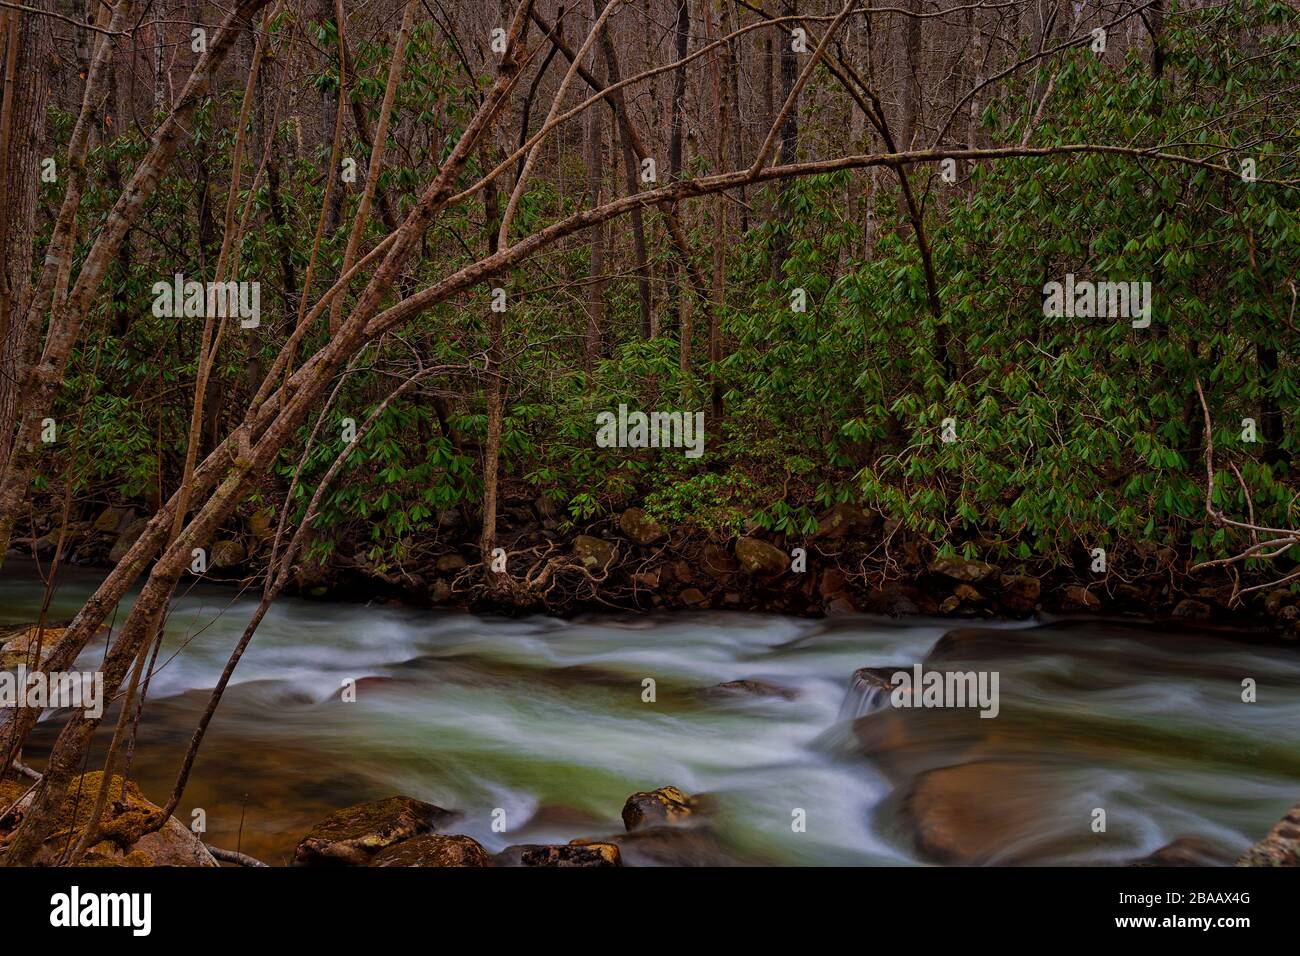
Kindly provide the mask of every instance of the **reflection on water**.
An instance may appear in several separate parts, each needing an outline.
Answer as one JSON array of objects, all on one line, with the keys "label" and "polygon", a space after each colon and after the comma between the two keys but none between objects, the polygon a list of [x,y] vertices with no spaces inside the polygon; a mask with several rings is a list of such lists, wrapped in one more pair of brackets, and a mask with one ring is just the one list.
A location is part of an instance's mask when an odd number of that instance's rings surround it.
[{"label": "reflection on water", "polygon": [[[735,861],[822,864],[906,864],[918,861],[918,840],[929,858],[957,862],[1122,862],[1189,834],[1235,849],[1262,835],[1300,793],[1300,655],[1216,638],[1078,623],[952,631],[951,622],[842,619],[822,622],[736,614],[666,615],[662,617],[504,620],[456,613],[285,600],[273,607],[235,675],[194,770],[180,816],[204,808],[210,842],[283,863],[302,834],[331,809],[400,792],[464,813],[455,828],[495,851],[514,842],[559,842],[622,831],[619,812],[628,793],[668,784],[711,796],[712,823],[725,856]],[[256,601],[228,589],[197,588],[175,603],[132,770],[146,795],[163,802],[210,688]],[[905,667],[923,659],[932,668],[995,669],[1001,674],[1001,716],[981,721],[975,711],[895,710],[878,691],[853,685],[857,669]],[[34,620],[41,592],[16,562],[0,577],[0,623]],[[51,617],[69,616],[97,580],[92,573],[68,571]],[[702,694],[703,689],[731,680],[759,680],[791,694]],[[27,755],[38,762],[57,728],[46,721]],[[1258,681],[1258,703],[1241,703],[1241,680]],[[338,691],[345,678],[358,680],[357,700],[345,703]],[[492,832],[493,808],[505,809],[509,833]],[[791,832],[793,809],[807,811],[807,833]],[[1098,807],[1108,814],[1104,837],[1089,828]],[[644,678],[656,681],[656,702],[642,702]],[[87,651],[87,664],[103,653],[102,640]]]}]

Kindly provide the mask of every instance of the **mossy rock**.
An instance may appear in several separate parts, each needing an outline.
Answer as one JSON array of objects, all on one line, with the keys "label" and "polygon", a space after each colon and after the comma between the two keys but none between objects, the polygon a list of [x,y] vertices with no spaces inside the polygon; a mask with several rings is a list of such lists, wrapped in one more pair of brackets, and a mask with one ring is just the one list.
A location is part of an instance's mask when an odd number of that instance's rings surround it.
[{"label": "mossy rock", "polygon": [[736,544],[735,553],[744,570],[751,574],[780,574],[789,568],[790,558],[785,552],[771,544],[756,538],[747,536],[739,539]]},{"label": "mossy rock", "polygon": [[393,845],[433,830],[456,815],[434,805],[405,796],[395,796],[338,810],[316,825],[301,841],[295,852],[294,865],[367,865],[376,854]]},{"label": "mossy rock", "polygon": [[470,837],[459,835],[424,834],[389,846],[375,854],[369,865],[377,867],[485,867],[491,865],[490,857],[481,845]]},{"label": "mossy rock", "polygon": [[597,570],[606,567],[609,563],[614,553],[614,546],[610,543],[596,537],[585,535],[579,535],[573,539],[573,553],[588,570]]},{"label": "mossy rock", "polygon": [[[102,838],[82,860],[89,865],[141,865],[217,867],[217,863],[198,838],[175,818],[170,819],[156,832],[145,833],[162,812],[161,808],[149,801],[133,782],[128,782],[122,799],[122,777],[114,774],[100,821],[98,835]],[[91,816],[103,777],[102,771],[94,771],[74,778],[69,784],[54,827],[37,859],[39,863],[53,863],[60,859],[67,847],[78,842]]]}]

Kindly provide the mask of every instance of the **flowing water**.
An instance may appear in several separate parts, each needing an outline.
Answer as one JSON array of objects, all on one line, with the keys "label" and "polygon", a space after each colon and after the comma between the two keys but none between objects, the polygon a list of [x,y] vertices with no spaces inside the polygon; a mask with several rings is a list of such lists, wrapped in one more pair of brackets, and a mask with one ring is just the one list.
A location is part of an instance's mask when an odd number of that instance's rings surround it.
[{"label": "flowing water", "polygon": [[[239,668],[213,723],[179,813],[188,824],[194,807],[206,813],[208,841],[282,864],[311,825],[338,807],[401,792],[464,813],[454,827],[495,851],[513,843],[559,842],[622,832],[619,812],[628,794],[669,784],[708,797],[710,846],[699,862],[904,865],[921,862],[914,833],[918,820],[979,844],[970,862],[1116,863],[1144,855],[1180,836],[1197,836],[1234,852],[1261,836],[1300,795],[1300,655],[1295,648],[1257,646],[1220,637],[1089,622],[985,624],[938,642],[958,626],[951,621],[844,618],[820,621],[730,613],[511,620],[459,613],[284,599],[275,603]],[[131,772],[148,797],[164,802],[196,719],[256,599],[227,588],[198,586],[175,602]],[[1000,716],[984,721],[973,712],[902,711],[852,679],[858,667],[907,667],[928,657],[937,666],[981,667],[1000,673]],[[32,574],[13,561],[0,580],[0,623],[34,621],[42,596]],[[49,619],[69,618],[99,578],[94,572],[65,570]],[[731,680],[761,680],[786,694],[707,693],[709,687]],[[47,719],[26,754],[39,764],[58,724]],[[908,803],[907,789],[931,774],[929,802]],[[1258,682],[1258,702],[1240,701],[1245,677]],[[105,648],[101,635],[79,663],[88,667]],[[339,693],[346,679],[357,680],[355,703]],[[1108,814],[1105,833],[1093,830],[1097,807]],[[503,811],[507,832],[494,831],[494,810]],[[645,702],[645,679],[655,681],[655,702]],[[933,778],[944,766],[964,773]]]}]

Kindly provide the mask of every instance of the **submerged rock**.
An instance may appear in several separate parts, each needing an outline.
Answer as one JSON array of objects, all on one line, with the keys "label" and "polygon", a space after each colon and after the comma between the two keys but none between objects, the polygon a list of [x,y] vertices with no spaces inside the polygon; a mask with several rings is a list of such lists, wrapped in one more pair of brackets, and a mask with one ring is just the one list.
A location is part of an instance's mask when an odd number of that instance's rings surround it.
[{"label": "submerged rock", "polygon": [[724,682],[706,689],[705,694],[712,697],[717,697],[743,695],[758,697],[778,697],[788,700],[796,699],[798,695],[796,691],[763,681],[750,679],[744,679]]},{"label": "submerged rock", "polygon": [[1296,803],[1269,832],[1264,838],[1245,852],[1237,862],[1237,866],[1253,867],[1272,866],[1300,866],[1300,803]]},{"label": "submerged rock", "polygon": [[574,841],[569,844],[546,844],[516,845],[507,847],[493,859],[494,865],[514,867],[619,867],[623,865],[619,847],[612,842],[596,842]]},{"label": "submerged rock", "polygon": [[634,793],[627,800],[620,815],[628,832],[651,826],[682,823],[693,814],[695,801],[692,797],[675,787],[667,786],[651,791]]},{"label": "submerged rock", "polygon": [[365,865],[381,850],[434,829],[454,816],[451,812],[425,802],[402,796],[395,796],[338,810],[313,828],[299,844],[295,852],[294,865]]},{"label": "submerged rock", "polygon": [[423,834],[386,847],[374,855],[369,865],[376,867],[485,867],[491,865],[490,857],[481,845],[470,837],[457,835]]}]

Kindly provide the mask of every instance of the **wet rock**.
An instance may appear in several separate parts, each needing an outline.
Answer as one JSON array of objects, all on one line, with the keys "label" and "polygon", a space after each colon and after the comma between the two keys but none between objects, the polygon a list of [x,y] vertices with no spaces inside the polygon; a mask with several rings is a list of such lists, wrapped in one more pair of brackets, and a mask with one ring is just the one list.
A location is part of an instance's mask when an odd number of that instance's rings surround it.
[{"label": "wet rock", "polygon": [[969,584],[981,583],[989,580],[1000,572],[995,565],[984,562],[957,557],[940,557],[931,562],[929,569],[931,573],[940,575]]},{"label": "wet rock", "polygon": [[665,533],[660,524],[639,508],[628,508],[621,516],[619,526],[624,535],[642,546],[648,546],[663,537]]},{"label": "wet rock", "polygon": [[430,599],[435,604],[443,604],[451,599],[453,592],[452,586],[446,579],[438,578],[434,580],[430,593]]},{"label": "wet rock", "polygon": [[485,867],[492,864],[488,854],[478,842],[467,836],[457,835],[423,834],[386,847],[374,855],[369,864],[374,867]]},{"label": "wet rock", "polygon": [[461,570],[467,566],[467,562],[465,558],[459,554],[455,553],[441,555],[435,563],[436,569],[439,573],[446,574]]},{"label": "wet rock", "polygon": [[694,813],[694,799],[676,787],[667,786],[651,791],[633,793],[627,800],[621,814],[626,829],[630,832],[646,827],[682,823]]},{"label": "wet rock", "polygon": [[744,570],[751,574],[779,574],[788,569],[790,559],[785,552],[766,542],[749,536],[738,539],[735,548],[736,556]]},{"label": "wet rock", "polygon": [[121,531],[135,519],[135,513],[133,509],[125,507],[117,507],[109,506],[94,520],[93,530],[97,532],[115,534]]},{"label": "wet rock", "polygon": [[763,681],[748,679],[743,679],[721,683],[707,689],[706,695],[716,697],[742,695],[758,697],[778,697],[788,700],[794,700],[798,695],[796,691]]},{"label": "wet rock", "polygon": [[588,570],[598,570],[607,566],[613,557],[614,551],[614,545],[594,536],[580,535],[573,539],[573,554]]},{"label": "wet rock", "polygon": [[219,540],[212,545],[209,561],[210,566],[219,569],[228,569],[237,567],[245,561],[247,556],[244,547],[236,541],[230,540]]},{"label": "wet rock", "polygon": [[1172,618],[1194,621],[1208,621],[1212,616],[1212,611],[1209,605],[1201,601],[1188,598],[1179,602],[1172,611]]},{"label": "wet rock", "polygon": [[496,866],[551,867],[619,867],[623,865],[619,847],[612,842],[596,842],[574,841],[569,844],[556,844],[518,845],[507,847],[492,860]]},{"label": "wet rock", "polygon": [[900,816],[911,831],[918,852],[931,862],[960,865],[1023,864],[1048,857],[1069,845],[1068,833],[1059,830],[1061,795],[1052,780],[1031,765],[1010,761],[979,761],[933,769],[919,775],[903,792]]},{"label": "wet rock", "polygon": [[1300,866],[1300,803],[1296,803],[1264,838],[1249,849],[1236,862],[1236,866],[1253,867],[1289,867]]},{"label": "wet rock", "polygon": [[958,584],[953,591],[953,596],[957,597],[960,601],[967,603],[981,605],[987,602],[986,597],[979,591],[973,587],[967,584]]},{"label": "wet rock", "polygon": [[955,595],[951,595],[942,601],[939,608],[940,612],[946,615],[955,613],[961,607],[961,599]]},{"label": "wet rock", "polygon": [[1002,590],[998,600],[1001,607],[1009,613],[1020,615],[1030,614],[1034,611],[1041,595],[1041,581],[1037,578],[1026,574],[1016,576],[1003,576],[1000,580]]},{"label": "wet rock", "polygon": [[1061,604],[1062,611],[1096,611],[1102,607],[1100,599],[1087,588],[1080,585],[1071,585],[1065,589]]},{"label": "wet rock", "polygon": [[1237,854],[1212,840],[1197,836],[1181,836],[1147,856],[1131,862],[1129,866],[1153,866],[1168,867],[1191,866],[1222,866],[1231,865]]},{"label": "wet rock", "polygon": [[366,865],[376,853],[392,845],[433,830],[453,817],[452,813],[429,803],[402,796],[396,796],[357,805],[337,811],[315,826],[302,840],[295,851],[294,865]]}]

